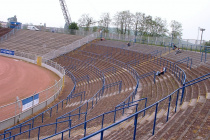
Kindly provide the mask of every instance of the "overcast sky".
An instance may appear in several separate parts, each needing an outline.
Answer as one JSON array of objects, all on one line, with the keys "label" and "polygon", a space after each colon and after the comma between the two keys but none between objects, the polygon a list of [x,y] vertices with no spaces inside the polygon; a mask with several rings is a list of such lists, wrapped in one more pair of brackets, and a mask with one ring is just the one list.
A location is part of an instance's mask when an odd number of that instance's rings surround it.
[{"label": "overcast sky", "polygon": [[[66,1],[72,21],[78,21],[82,14],[86,13],[93,17],[95,20],[99,20],[101,14],[105,12],[109,12],[112,18],[116,12],[126,10],[130,10],[131,13],[140,12],[147,14],[145,15],[150,15],[153,17],[160,17],[167,20],[169,24],[171,20],[175,20],[182,23],[183,31],[182,39],[197,39],[198,33],[198,26],[207,30],[203,34],[203,39],[210,40],[210,0],[125,0],[106,0],[102,1],[98,0],[66,0]],[[36,25],[44,24],[45,22],[47,26],[58,27],[64,27],[65,21],[61,9],[60,5],[59,0],[0,0],[0,21],[7,21],[7,18],[11,17],[16,15],[19,22],[26,23],[32,23]],[[199,38],[200,40],[201,31],[199,34]]]}]

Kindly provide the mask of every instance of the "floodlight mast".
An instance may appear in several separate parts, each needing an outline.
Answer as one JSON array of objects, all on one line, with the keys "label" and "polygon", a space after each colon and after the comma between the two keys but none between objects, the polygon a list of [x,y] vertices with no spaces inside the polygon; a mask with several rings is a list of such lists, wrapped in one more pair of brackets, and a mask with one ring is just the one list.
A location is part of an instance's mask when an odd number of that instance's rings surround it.
[{"label": "floodlight mast", "polygon": [[65,0],[59,0],[63,14],[66,24],[70,25],[71,23],[71,18],[66,4]]}]

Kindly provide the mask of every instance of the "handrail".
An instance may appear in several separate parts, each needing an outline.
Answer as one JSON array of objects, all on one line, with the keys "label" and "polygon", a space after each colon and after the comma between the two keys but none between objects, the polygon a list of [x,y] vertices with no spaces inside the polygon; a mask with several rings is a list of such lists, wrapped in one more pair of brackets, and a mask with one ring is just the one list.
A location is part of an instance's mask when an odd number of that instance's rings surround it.
[{"label": "handrail", "polygon": [[[138,114],[143,113],[141,112],[145,111],[154,106],[156,106],[156,112],[157,114],[157,109],[158,104],[164,100],[169,98],[169,101],[171,97],[171,96],[177,92],[177,97],[178,95],[178,91],[182,89],[184,86],[182,87],[181,87],[177,89],[173,92],[160,100],[153,104],[135,113],[134,113],[126,118],[121,120],[106,127],[85,137],[84,137],[81,139],[79,140],[85,140],[90,138],[100,133],[101,133],[101,140],[103,140],[103,133],[104,131],[109,129],[129,119],[133,117],[135,117],[135,123],[134,125],[136,126],[137,124]],[[197,81],[189,85],[185,86],[185,87],[187,87],[193,85],[197,83],[205,80],[209,78],[210,78],[210,77],[208,77],[199,81]],[[153,132],[153,136],[155,131],[156,115],[157,115],[156,113],[155,116],[154,123]],[[136,128],[135,126],[134,128],[134,140],[135,138],[135,134]],[[65,130],[63,131],[62,131],[58,134],[62,134],[63,136],[64,131],[67,131]],[[49,138],[49,137],[45,138],[42,140]],[[169,115],[169,111],[168,109],[168,113]],[[170,101],[169,103],[170,106]],[[58,135],[57,133],[56,135]]]},{"label": "handrail", "polygon": [[[138,104],[132,104],[138,101],[136,101],[134,102],[127,105],[129,106],[124,106],[118,109],[115,108],[114,110],[106,112],[102,114],[88,120],[85,120],[85,122],[83,122],[75,126],[71,127],[72,129],[77,127],[85,123],[87,123],[98,118],[107,114],[109,114],[115,112],[116,115],[116,112],[122,110],[124,111],[124,109],[134,106],[138,106]],[[57,118],[55,123],[51,123],[43,125],[38,126],[24,131],[6,138],[5,140],[8,139],[13,138],[17,136],[31,131],[37,129],[39,129],[39,132],[41,128],[47,126],[60,124],[59,123],[69,122],[73,120],[71,119],[70,119],[62,121],[58,121],[58,120]],[[86,112],[82,112],[82,113],[75,114],[73,115],[65,116],[61,118],[58,119],[68,118],[79,115],[83,114],[87,115],[87,113]],[[143,99],[139,99],[138,102],[143,100],[147,100],[147,98],[141,98]],[[58,133],[56,132],[57,128],[55,126],[55,134]],[[41,133],[38,133],[38,139],[40,134]],[[115,121],[115,117],[117,116],[114,116],[114,123]],[[29,133],[29,137],[30,139],[30,135]],[[9,133],[8,131],[7,133]],[[146,105],[146,102],[145,103]]]},{"label": "handrail", "polygon": [[102,78],[102,83],[103,85],[101,89],[96,92],[96,94],[84,103],[75,109],[74,109],[71,111],[62,115],[63,116],[57,117],[59,118],[66,115],[67,114],[68,114],[76,110],[77,110],[83,106],[87,104],[85,103],[88,102],[95,98],[97,95],[102,89],[105,83],[104,73],[98,69],[98,68],[91,64],[80,60],[78,59],[67,56],[64,57],[66,57],[77,61],[85,63],[90,65],[99,71],[100,71],[100,75],[101,73],[103,80]]}]

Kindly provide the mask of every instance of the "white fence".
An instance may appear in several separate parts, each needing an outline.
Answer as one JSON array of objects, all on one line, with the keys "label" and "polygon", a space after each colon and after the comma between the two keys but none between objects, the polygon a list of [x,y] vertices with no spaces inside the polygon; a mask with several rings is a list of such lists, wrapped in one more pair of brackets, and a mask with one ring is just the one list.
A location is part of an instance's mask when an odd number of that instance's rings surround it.
[{"label": "white fence", "polygon": [[43,58],[48,59],[52,59],[57,57],[61,55],[69,52],[77,48],[82,46],[87,43],[97,38],[98,37],[98,33],[94,33],[92,34],[87,36],[68,45],[66,46],[64,46],[56,50],[53,50],[46,54],[42,56]]},{"label": "white fence", "polygon": [[[2,106],[0,106],[0,130],[4,129],[13,125],[27,117],[44,108],[55,100],[61,91],[63,86],[63,83],[65,72],[64,68],[62,67],[58,64],[57,63],[50,60],[42,59],[42,67],[44,67],[52,71],[58,75],[59,75],[60,79],[59,81],[55,82],[56,83],[52,86],[40,92],[38,92],[39,94],[39,104],[36,105],[31,108],[26,110],[27,111],[22,112],[22,103],[21,101],[25,99],[19,99],[21,100]],[[27,53],[19,52],[16,51],[14,56],[0,53],[0,55],[1,55],[14,58],[19,59],[35,64],[37,63],[36,58],[37,60],[37,56],[36,55]],[[34,93],[31,93],[31,97],[33,94]]]},{"label": "white fence", "polygon": [[179,47],[181,48],[183,47],[188,49],[192,47],[192,48],[196,48],[196,46],[204,46],[206,41],[204,40],[200,41],[202,40],[188,39],[173,39],[169,37],[156,37],[142,36],[126,35],[122,34],[108,33],[103,33],[102,36],[103,37],[107,39],[118,40],[125,41],[129,42],[130,41],[143,44],[154,45],[162,45],[171,46],[172,42],[173,43]]}]

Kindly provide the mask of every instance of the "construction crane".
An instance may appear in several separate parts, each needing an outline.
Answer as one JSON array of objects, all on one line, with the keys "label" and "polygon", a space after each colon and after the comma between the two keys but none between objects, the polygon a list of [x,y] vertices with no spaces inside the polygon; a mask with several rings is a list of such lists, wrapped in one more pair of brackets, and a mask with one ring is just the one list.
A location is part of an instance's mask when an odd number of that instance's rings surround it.
[{"label": "construction crane", "polygon": [[65,0],[59,0],[63,14],[65,21],[67,25],[70,25],[72,21],[71,22],[71,18],[66,4]]}]

